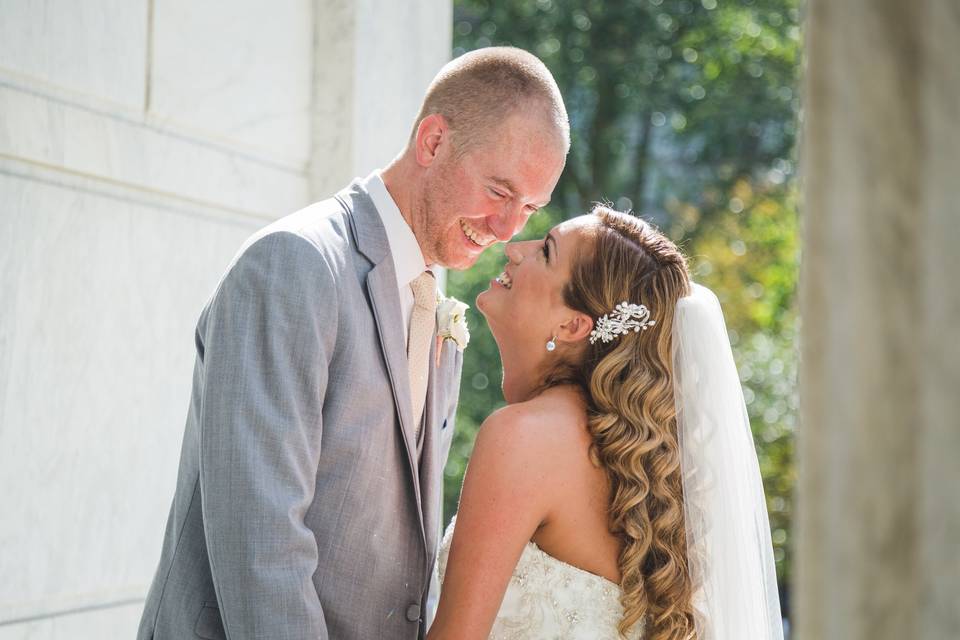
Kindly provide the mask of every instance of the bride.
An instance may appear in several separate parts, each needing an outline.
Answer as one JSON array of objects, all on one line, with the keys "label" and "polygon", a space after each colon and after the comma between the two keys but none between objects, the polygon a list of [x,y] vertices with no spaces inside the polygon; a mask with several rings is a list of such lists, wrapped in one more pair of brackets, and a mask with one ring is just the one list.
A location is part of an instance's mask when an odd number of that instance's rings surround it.
[{"label": "bride", "polygon": [[438,565],[442,584],[438,609],[427,640],[500,638],[761,640],[783,639],[766,508],[744,403],[719,305],[711,292],[690,282],[684,257],[668,239],[638,218],[600,206],[591,213],[555,226],[543,241],[509,243],[505,270],[477,300],[502,353],[505,407],[487,418],[480,429],[463,484],[459,511],[442,540]]}]

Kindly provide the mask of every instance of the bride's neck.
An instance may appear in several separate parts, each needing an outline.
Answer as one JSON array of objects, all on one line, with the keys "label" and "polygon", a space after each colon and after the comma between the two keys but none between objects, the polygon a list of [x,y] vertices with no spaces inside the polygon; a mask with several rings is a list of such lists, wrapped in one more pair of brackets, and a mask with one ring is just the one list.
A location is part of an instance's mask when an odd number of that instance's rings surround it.
[{"label": "bride's neck", "polygon": [[534,362],[520,358],[509,358],[503,357],[503,380],[502,387],[504,398],[508,404],[513,404],[526,401],[535,396],[542,383],[540,367]]}]

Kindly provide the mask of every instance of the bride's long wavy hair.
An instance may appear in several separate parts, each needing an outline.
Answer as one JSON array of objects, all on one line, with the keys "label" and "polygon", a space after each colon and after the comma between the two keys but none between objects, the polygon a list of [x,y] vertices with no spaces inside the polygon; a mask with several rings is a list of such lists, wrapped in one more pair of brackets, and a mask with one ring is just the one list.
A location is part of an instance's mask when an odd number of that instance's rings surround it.
[{"label": "bride's long wavy hair", "polygon": [[681,469],[672,374],[671,336],[675,304],[691,290],[686,259],[671,241],[642,219],[598,205],[592,211],[599,223],[588,234],[588,241],[573,262],[571,278],[563,290],[564,304],[595,319],[611,313],[616,305],[624,301],[647,306],[656,324],[645,330],[618,336],[611,341],[590,343],[574,361],[560,361],[547,375],[544,387],[572,383],[584,389],[588,399],[588,422],[593,441],[590,456],[608,474],[611,490],[609,529],[623,541],[619,559],[624,615],[618,627],[623,636],[639,621],[644,621],[648,640],[684,640],[695,637],[691,579],[688,568]]}]

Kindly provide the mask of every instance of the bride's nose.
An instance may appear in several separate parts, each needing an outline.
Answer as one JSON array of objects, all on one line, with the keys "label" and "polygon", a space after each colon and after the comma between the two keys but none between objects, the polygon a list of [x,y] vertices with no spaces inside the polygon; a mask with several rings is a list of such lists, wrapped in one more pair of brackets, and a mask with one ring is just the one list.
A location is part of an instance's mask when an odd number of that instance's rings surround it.
[{"label": "bride's nose", "polygon": [[522,243],[516,242],[511,242],[506,244],[504,250],[508,261],[514,264],[519,264],[523,258],[522,252],[519,246]]}]

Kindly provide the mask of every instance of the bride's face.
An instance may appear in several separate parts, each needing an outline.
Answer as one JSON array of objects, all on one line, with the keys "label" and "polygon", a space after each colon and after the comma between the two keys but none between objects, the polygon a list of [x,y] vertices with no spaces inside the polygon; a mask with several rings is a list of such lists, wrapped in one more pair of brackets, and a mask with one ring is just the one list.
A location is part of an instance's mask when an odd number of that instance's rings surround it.
[{"label": "bride's face", "polygon": [[580,244],[585,241],[586,230],[597,222],[593,216],[586,215],[566,221],[554,227],[544,239],[509,243],[504,250],[508,261],[502,274],[492,281],[489,289],[479,295],[475,304],[487,320],[493,333],[501,347],[522,348],[525,344],[545,352],[545,344],[572,313],[563,302],[562,290],[569,279],[574,259]]}]

